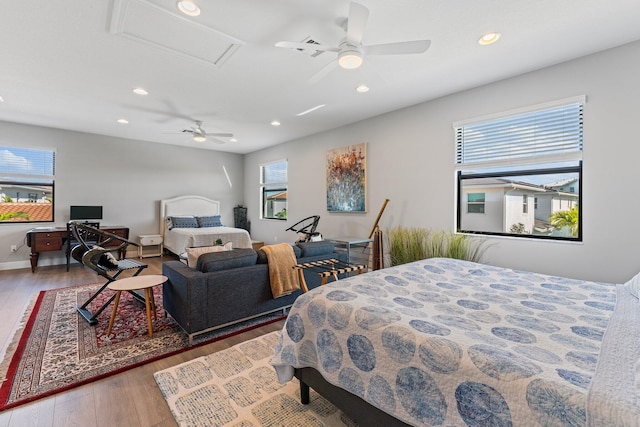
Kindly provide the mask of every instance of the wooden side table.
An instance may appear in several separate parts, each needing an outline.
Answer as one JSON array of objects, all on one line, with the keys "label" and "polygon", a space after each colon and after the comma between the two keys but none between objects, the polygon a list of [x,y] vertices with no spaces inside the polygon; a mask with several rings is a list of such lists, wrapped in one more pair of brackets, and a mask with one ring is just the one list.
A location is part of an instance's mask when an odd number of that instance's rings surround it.
[{"label": "wooden side table", "polygon": [[153,287],[162,284],[168,280],[167,276],[159,275],[146,275],[144,276],[135,276],[122,279],[109,283],[107,287],[112,290],[116,291],[115,299],[111,317],[109,323],[107,335],[110,335],[112,329],[116,314],[121,292],[125,291],[144,290],[145,296],[145,302],[147,315],[149,336],[153,337],[153,332],[151,316],[151,308],[153,307],[154,318],[157,320],[156,308],[153,293]]},{"label": "wooden side table", "polygon": [[[141,259],[147,257],[151,257],[162,256],[163,252],[163,235],[139,235],[139,241],[140,245],[138,247],[138,257]],[[144,247],[150,247],[153,246],[157,246],[157,250],[146,253],[144,251]]]}]

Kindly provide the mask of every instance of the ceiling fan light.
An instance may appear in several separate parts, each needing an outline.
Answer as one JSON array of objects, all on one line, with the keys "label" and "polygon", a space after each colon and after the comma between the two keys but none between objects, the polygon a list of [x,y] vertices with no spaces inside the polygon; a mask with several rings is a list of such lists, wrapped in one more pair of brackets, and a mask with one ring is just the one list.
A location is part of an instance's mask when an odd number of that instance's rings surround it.
[{"label": "ceiling fan light", "polygon": [[348,50],[346,51],[340,52],[338,62],[341,68],[350,70],[351,69],[356,69],[361,66],[363,61],[361,53],[355,50]]},{"label": "ceiling fan light", "polygon": [[495,32],[489,32],[481,37],[478,41],[479,44],[484,45],[489,45],[494,43],[498,41],[498,40],[501,36],[501,33]]},{"label": "ceiling fan light", "polygon": [[180,11],[185,14],[189,16],[196,16],[200,15],[200,8],[196,5],[194,1],[190,0],[181,0],[177,2],[177,6]]},{"label": "ceiling fan light", "polygon": [[206,141],[206,137],[204,135],[198,134],[194,134],[193,139],[194,141],[199,142],[204,142]]}]

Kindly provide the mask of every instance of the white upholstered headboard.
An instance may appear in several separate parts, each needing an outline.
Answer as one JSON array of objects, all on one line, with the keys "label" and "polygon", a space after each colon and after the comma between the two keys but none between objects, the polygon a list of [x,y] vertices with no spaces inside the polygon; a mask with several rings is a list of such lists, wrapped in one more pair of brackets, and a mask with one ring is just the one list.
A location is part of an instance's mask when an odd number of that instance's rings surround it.
[{"label": "white upholstered headboard", "polygon": [[165,226],[165,220],[167,216],[188,215],[203,216],[220,215],[220,201],[209,199],[202,196],[190,195],[186,195],[160,201],[160,234],[164,236]]}]

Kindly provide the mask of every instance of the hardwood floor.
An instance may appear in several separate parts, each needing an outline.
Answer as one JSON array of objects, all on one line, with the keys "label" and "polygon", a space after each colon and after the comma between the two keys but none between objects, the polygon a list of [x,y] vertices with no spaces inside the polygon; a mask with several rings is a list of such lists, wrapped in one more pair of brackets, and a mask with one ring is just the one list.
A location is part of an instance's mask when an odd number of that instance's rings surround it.
[{"label": "hardwood floor", "polygon": [[[230,347],[236,344],[282,328],[284,322],[280,321],[245,333],[132,369],[116,375],[8,410],[0,412],[0,427],[53,426],[106,426],[177,426],[153,378],[153,373],[180,363]],[[24,312],[32,297],[42,290],[102,282],[102,278],[80,264],[73,264],[67,274],[65,265],[45,267],[39,267],[34,274],[28,269],[0,271],[0,341],[4,350],[13,337],[13,332],[20,323]],[[146,258],[145,262],[150,266],[141,274],[161,274],[161,262],[169,260],[169,256],[162,258]]]}]

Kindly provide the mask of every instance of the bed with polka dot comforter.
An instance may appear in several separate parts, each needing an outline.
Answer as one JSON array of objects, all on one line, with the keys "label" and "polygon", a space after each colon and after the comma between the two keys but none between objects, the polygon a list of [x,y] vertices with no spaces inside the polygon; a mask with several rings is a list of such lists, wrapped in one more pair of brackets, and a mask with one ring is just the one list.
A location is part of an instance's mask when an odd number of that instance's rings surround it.
[{"label": "bed with polka dot comforter", "polygon": [[640,348],[640,304],[629,293],[626,286],[568,279],[443,258],[435,258],[376,271],[344,279],[315,289],[299,297],[290,312],[272,362],[282,383],[293,378],[294,368],[313,367],[329,382],[359,396],[372,405],[411,425],[430,426],[530,426],[637,425],[640,419],[637,398],[636,364]]}]

